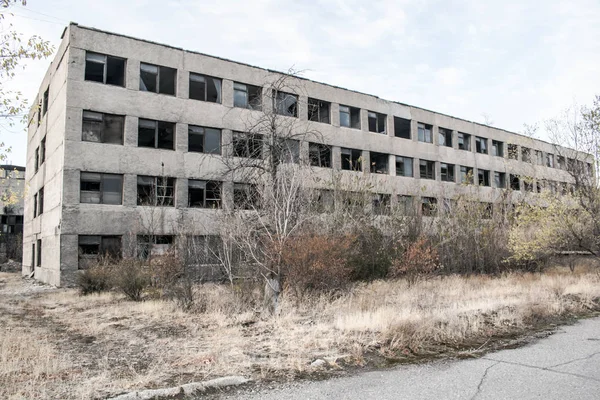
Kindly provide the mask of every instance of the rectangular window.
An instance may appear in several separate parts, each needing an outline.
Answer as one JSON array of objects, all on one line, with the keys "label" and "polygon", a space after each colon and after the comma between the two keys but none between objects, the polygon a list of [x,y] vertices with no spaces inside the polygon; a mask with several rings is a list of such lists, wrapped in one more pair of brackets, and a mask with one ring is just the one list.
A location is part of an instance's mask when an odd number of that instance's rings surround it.
[{"label": "rectangular window", "polygon": [[261,87],[245,84],[234,82],[234,107],[246,108],[256,110],[260,110],[262,102],[262,89]]},{"label": "rectangular window", "polygon": [[520,179],[518,175],[516,175],[510,174],[510,187],[511,189],[516,191],[520,191]]},{"label": "rectangular window", "polygon": [[308,100],[308,120],[318,122],[330,124],[330,109],[331,103],[316,99],[310,98]]},{"label": "rectangular window", "polygon": [[521,160],[524,162],[531,162],[531,149],[526,147],[521,147]]},{"label": "rectangular window", "polygon": [[275,149],[275,151],[279,151],[278,161],[282,163],[299,163],[300,149],[300,144],[299,140],[279,138],[279,149]]},{"label": "rectangular window", "polygon": [[38,211],[37,215],[39,216],[39,215],[43,214],[44,208],[44,189],[43,187],[39,190],[38,195]]},{"label": "rectangular window", "polygon": [[122,145],[123,143],[125,117],[123,116],[89,111],[83,110],[82,133],[82,140],[92,142],[116,144]]},{"label": "rectangular window", "polygon": [[524,177],[523,182],[523,188],[525,192],[533,192],[534,188],[534,184],[533,179],[532,177]]},{"label": "rectangular window", "polygon": [[90,52],[86,52],[85,80],[99,82],[104,84],[115,85],[125,87],[125,59],[101,54]]},{"label": "rectangular window", "polygon": [[442,181],[451,182],[455,182],[455,167],[453,164],[441,163],[440,164],[441,175],[441,179]]},{"label": "rectangular window", "polygon": [[372,203],[373,213],[377,215],[390,215],[391,211],[391,194],[374,193],[372,199]]},{"label": "rectangular window", "polygon": [[398,195],[397,200],[397,208],[399,213],[403,215],[413,215],[415,211],[414,207],[414,199],[412,196],[406,195]]},{"label": "rectangular window", "polygon": [[42,112],[42,116],[45,116],[48,110],[49,106],[49,86],[44,93],[43,95]]},{"label": "rectangular window", "polygon": [[421,200],[421,211],[423,216],[435,216],[437,213],[437,199],[433,197],[422,197]]},{"label": "rectangular window", "polygon": [[386,134],[386,121],[387,115],[369,111],[368,114],[368,123],[369,131],[377,133]]},{"label": "rectangular window", "polygon": [[34,159],[35,165],[34,164],[35,170],[35,172],[38,172],[40,164],[40,160],[39,155],[40,154],[39,147],[37,147],[35,151],[35,161]]},{"label": "rectangular window", "polygon": [[460,173],[461,183],[466,184],[473,184],[474,180],[473,168],[471,167],[464,166],[460,166]]},{"label": "rectangular window", "polygon": [[544,161],[543,152],[538,150],[536,150],[535,153],[536,159],[536,163],[539,165],[544,165]]},{"label": "rectangular window", "polygon": [[557,156],[557,168],[560,169],[564,170],[566,166],[565,163],[565,157],[563,156]]},{"label": "rectangular window", "polygon": [[342,170],[362,171],[362,151],[354,149],[342,148],[341,153],[342,160],[341,161],[341,166]]},{"label": "rectangular window", "polygon": [[488,170],[478,169],[478,185],[481,186],[490,186],[490,173]]},{"label": "rectangular window", "polygon": [[221,86],[222,82],[221,79],[202,75],[190,72],[189,77],[189,98],[192,99],[216,103],[221,103]]},{"label": "rectangular window", "polygon": [[233,155],[236,157],[262,159],[263,141],[263,136],[259,134],[248,133],[238,132],[233,132]]},{"label": "rectangular window", "polygon": [[413,158],[406,157],[400,156],[396,156],[396,175],[398,176],[413,177]]},{"label": "rectangular window", "polygon": [[46,151],[46,136],[43,136],[45,137],[41,140],[39,153],[40,165],[44,163],[45,159]]},{"label": "rectangular window", "polygon": [[495,183],[495,187],[500,188],[506,188],[506,174],[501,172],[495,172],[494,175]]},{"label": "rectangular window", "polygon": [[42,264],[42,240],[40,239],[39,238],[36,242],[36,267],[40,267]]},{"label": "rectangular window", "polygon": [[442,146],[451,147],[453,146],[452,139],[452,131],[444,128],[439,127],[441,128],[438,128],[439,134],[439,145]]},{"label": "rectangular window", "polygon": [[219,129],[188,125],[188,152],[199,152],[209,154],[221,154],[221,130]]},{"label": "rectangular window", "polygon": [[138,147],[147,147],[161,149],[167,149],[174,150],[174,143],[175,123],[143,119],[139,119],[138,130]]},{"label": "rectangular window", "polygon": [[477,153],[486,154],[488,153],[487,146],[488,148],[487,143],[488,143],[486,138],[478,137],[477,136],[475,140],[476,144],[476,151]]},{"label": "rectangular window", "polygon": [[370,159],[371,167],[370,169],[371,173],[384,174],[389,174],[389,155],[382,153],[370,152]]},{"label": "rectangular window", "polygon": [[333,212],[335,208],[335,198],[333,190],[319,189],[313,190],[313,208],[314,212],[318,213],[322,213]]},{"label": "rectangular window", "polygon": [[36,192],[33,197],[33,218],[36,218],[38,214],[38,195]]},{"label": "rectangular window", "polygon": [[352,128],[357,129],[361,129],[360,114],[360,109],[358,108],[342,105],[339,106],[340,116],[340,126]]},{"label": "rectangular window", "polygon": [[471,149],[471,135],[466,133],[458,132],[458,148],[462,150],[470,151]]},{"label": "rectangular window", "polygon": [[546,166],[552,168],[554,168],[554,155],[550,153],[547,153],[546,156]]},{"label": "rectangular window", "polygon": [[140,63],[140,90],[151,92],[171,95],[175,95],[176,91],[175,89],[176,85],[177,70],[172,68],[143,63]]},{"label": "rectangular window", "polygon": [[158,256],[166,254],[169,251],[173,244],[173,235],[137,235],[137,257],[140,259],[145,260],[152,256]]},{"label": "rectangular window", "polygon": [[80,203],[105,204],[118,205],[122,204],[122,189],[123,175],[115,174],[109,174],[85,172],[81,172],[80,181]]},{"label": "rectangular window", "polygon": [[78,241],[79,269],[86,269],[92,266],[98,262],[100,258],[108,258],[112,260],[116,260],[120,259],[122,255],[121,250],[121,236],[110,236],[88,235],[78,235]]},{"label": "rectangular window", "polygon": [[298,117],[298,96],[294,94],[278,91],[273,90],[273,108],[276,113],[280,115],[294,117]]},{"label": "rectangular window", "polygon": [[394,130],[395,136],[400,138],[411,139],[411,121],[406,119],[394,116]]},{"label": "rectangular window", "polygon": [[419,161],[420,171],[420,178],[427,179],[435,179],[435,161],[421,160]]},{"label": "rectangular window", "polygon": [[259,208],[260,197],[257,186],[253,184],[243,183],[234,183],[234,208],[239,209],[244,209],[249,210]]},{"label": "rectangular window", "polygon": [[217,181],[191,180],[188,180],[188,207],[209,208],[217,209],[221,208],[221,193],[222,183]]},{"label": "rectangular window", "polygon": [[492,140],[492,154],[493,156],[502,157],[504,156],[504,152],[503,150],[504,146],[503,142]]},{"label": "rectangular window", "polygon": [[35,243],[32,243],[31,250],[31,255],[32,253],[31,260],[31,271],[33,271],[35,267],[36,262],[35,253],[36,255],[35,247],[36,247]]},{"label": "rectangular window", "polygon": [[331,146],[323,144],[317,143],[309,143],[309,153],[310,165],[313,166],[325,168],[331,168],[332,164],[331,158],[332,158]]},{"label": "rectangular window", "polygon": [[427,124],[422,123],[418,123],[418,141],[428,143],[433,143],[432,128],[432,126]]},{"label": "rectangular window", "polygon": [[518,149],[518,145],[514,144],[508,144],[508,157],[509,159],[518,160],[518,153],[519,153]]},{"label": "rectangular window", "polygon": [[201,235],[197,236],[187,236],[187,248],[184,255],[184,261],[187,268],[186,275],[198,280],[203,280],[205,279],[212,280],[218,277],[218,268],[212,268],[208,269],[205,267],[213,266],[218,267],[220,266],[222,243],[220,236],[216,235]]},{"label": "rectangular window", "polygon": [[174,206],[174,198],[175,178],[165,177],[141,176],[137,176],[137,205],[154,206]]}]

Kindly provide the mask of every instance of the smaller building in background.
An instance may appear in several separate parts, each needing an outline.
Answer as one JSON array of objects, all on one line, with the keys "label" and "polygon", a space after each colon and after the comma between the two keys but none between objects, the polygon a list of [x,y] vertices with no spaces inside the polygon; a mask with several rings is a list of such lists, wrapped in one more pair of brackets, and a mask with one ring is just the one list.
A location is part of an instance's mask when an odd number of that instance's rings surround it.
[{"label": "smaller building in background", "polygon": [[0,212],[0,262],[5,262],[8,258],[17,261],[22,261],[22,243],[25,185],[25,167],[12,165],[0,165],[0,198],[2,205]]}]

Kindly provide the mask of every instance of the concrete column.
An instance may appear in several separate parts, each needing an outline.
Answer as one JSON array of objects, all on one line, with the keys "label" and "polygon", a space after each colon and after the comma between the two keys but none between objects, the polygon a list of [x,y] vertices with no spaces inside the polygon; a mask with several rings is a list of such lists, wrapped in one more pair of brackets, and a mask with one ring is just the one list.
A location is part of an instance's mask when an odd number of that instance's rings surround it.
[{"label": "concrete column", "polygon": [[175,150],[177,151],[188,152],[188,124],[182,123],[177,123],[175,130]]},{"label": "concrete column", "polygon": [[364,132],[368,132],[368,110],[364,109],[360,109],[360,117],[361,125],[360,130]]},{"label": "concrete column", "polygon": [[224,79],[222,81],[222,90],[221,97],[222,105],[228,107],[233,107],[234,101],[234,87],[233,89],[234,82],[230,80]]},{"label": "concrete column", "polygon": [[362,161],[363,173],[366,174],[370,174],[371,163],[370,162],[370,152],[366,150],[363,150],[362,153]]},{"label": "concrete column", "polygon": [[126,146],[137,147],[138,143],[138,126],[139,118],[134,116],[125,116],[124,137],[124,145]]},{"label": "concrete column", "polygon": [[229,181],[224,181],[222,187],[222,201],[223,209],[226,210],[233,210],[233,186],[234,186],[233,182]]},{"label": "concrete column", "polygon": [[340,125],[339,104],[337,103],[331,103],[330,108],[331,125],[334,126],[339,127]]},{"label": "concrete column", "polygon": [[458,149],[458,131],[454,130],[452,130],[452,148],[456,150]]},{"label": "concrete column", "polygon": [[440,144],[439,141],[439,126],[435,125],[432,125],[431,127],[432,139],[432,143],[437,146]]},{"label": "concrete column", "polygon": [[420,179],[420,159],[416,158],[413,158],[413,177],[416,179]]},{"label": "concrete column", "polygon": [[341,147],[337,146],[332,146],[332,166],[334,170],[341,170],[341,162],[342,158],[341,153]]},{"label": "concrete column", "polygon": [[298,117],[300,120],[307,121],[308,119],[308,97],[303,95],[298,95]]},{"label": "concrete column", "polygon": [[128,59],[126,63],[126,73],[125,77],[126,81],[126,88],[130,90],[139,91],[140,79],[140,60]]},{"label": "concrete column", "polygon": [[435,181],[441,181],[441,166],[439,161],[435,161],[434,169],[435,177]]},{"label": "concrete column", "polygon": [[411,120],[411,138],[413,142],[418,142],[418,121],[415,120]]},{"label": "concrete column", "polygon": [[184,178],[180,178],[176,178],[175,197],[175,208],[188,208],[188,179]]},{"label": "concrete column", "polygon": [[306,166],[310,165],[309,152],[309,142],[307,141],[300,141],[299,146],[299,151],[300,165],[305,166]]},{"label": "concrete column", "polygon": [[125,174],[123,178],[123,206],[137,206],[137,175],[133,174]]},{"label": "concrete column", "polygon": [[62,204],[67,205],[80,204],[80,171],[73,169],[65,169],[63,172],[63,191]]},{"label": "concrete column", "polygon": [[232,157],[233,153],[233,144],[232,146],[233,138],[233,131],[229,129],[222,129],[221,132],[221,153],[223,157]]},{"label": "concrete column", "polygon": [[396,156],[392,154],[390,154],[389,157],[388,166],[389,164],[389,175],[392,176],[396,176]]},{"label": "concrete column", "polygon": [[391,137],[394,137],[395,135],[395,131],[394,116],[390,114],[389,113],[386,117],[386,125],[387,135]]}]

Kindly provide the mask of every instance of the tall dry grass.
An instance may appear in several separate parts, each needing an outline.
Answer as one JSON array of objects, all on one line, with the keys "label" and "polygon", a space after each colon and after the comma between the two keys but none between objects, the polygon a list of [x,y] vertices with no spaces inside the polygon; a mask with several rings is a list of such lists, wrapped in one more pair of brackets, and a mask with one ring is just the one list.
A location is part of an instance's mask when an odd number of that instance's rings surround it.
[{"label": "tall dry grass", "polygon": [[[36,393],[38,398],[99,398],[129,390],[170,385],[232,374],[241,374],[257,378],[293,375],[311,370],[310,362],[317,358],[325,358],[333,369],[343,364],[335,359],[343,359],[345,363],[360,364],[368,361],[372,355],[397,358],[405,356],[427,355],[442,351],[470,351],[495,338],[515,336],[542,327],[559,316],[582,314],[599,306],[600,292],[600,275],[594,270],[579,269],[572,273],[567,270],[558,270],[542,274],[508,274],[494,278],[483,276],[464,277],[456,276],[442,277],[409,285],[404,281],[379,281],[358,285],[336,297],[321,295],[303,298],[300,303],[284,295],[277,316],[262,316],[252,305],[252,295],[241,296],[228,286],[207,284],[197,288],[195,310],[183,312],[170,302],[151,300],[137,303],[126,301],[120,294],[110,293],[81,297],[73,289],[38,293],[34,296],[0,293],[7,301],[1,302],[3,323],[0,374],[0,398],[28,398],[22,393]],[[34,309],[37,318],[26,317]]]}]

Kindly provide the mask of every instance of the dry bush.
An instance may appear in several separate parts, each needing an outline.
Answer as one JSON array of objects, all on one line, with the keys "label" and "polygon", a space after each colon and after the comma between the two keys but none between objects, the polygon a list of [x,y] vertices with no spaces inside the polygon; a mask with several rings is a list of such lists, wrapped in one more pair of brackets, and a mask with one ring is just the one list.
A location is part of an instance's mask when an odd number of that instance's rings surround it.
[{"label": "dry bush", "polygon": [[103,292],[110,290],[112,287],[113,281],[112,270],[110,266],[101,264],[97,264],[89,268],[78,273],[76,279],[76,285],[79,289],[81,294],[84,295]]},{"label": "dry bush", "polygon": [[332,291],[345,288],[349,283],[351,279],[352,270],[348,262],[348,257],[351,250],[354,238],[350,236],[312,235],[299,235],[287,242],[282,252],[282,259],[284,267],[284,287],[300,297],[307,292],[316,291]]},{"label": "dry bush", "polygon": [[437,251],[431,246],[426,238],[421,236],[414,242],[410,244],[404,253],[400,258],[393,261],[391,276],[396,278],[401,277],[405,278],[409,285],[413,285],[420,279],[426,278],[435,272],[440,269],[439,257]]},{"label": "dry bush", "polygon": [[152,280],[150,272],[141,260],[135,259],[124,259],[112,268],[112,280],[115,287],[124,294],[129,299],[133,301],[141,301],[144,290],[150,286]]},{"label": "dry bush", "polygon": [[353,250],[349,256],[349,265],[352,269],[352,280],[369,280],[386,278],[396,252],[396,248],[395,244],[390,237],[386,237],[379,228],[368,226],[359,231],[355,238],[352,246]]}]

